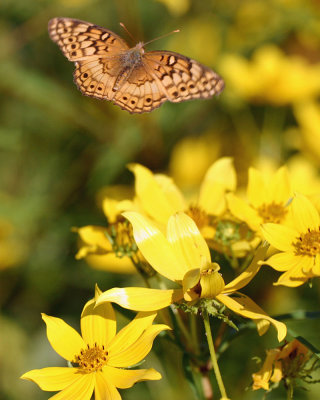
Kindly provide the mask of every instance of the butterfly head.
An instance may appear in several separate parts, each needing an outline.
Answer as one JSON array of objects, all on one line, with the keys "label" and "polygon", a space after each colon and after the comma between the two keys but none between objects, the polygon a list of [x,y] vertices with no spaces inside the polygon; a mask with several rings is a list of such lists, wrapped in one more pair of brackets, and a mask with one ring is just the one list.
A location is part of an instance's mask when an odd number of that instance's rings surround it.
[{"label": "butterfly head", "polygon": [[144,53],[144,47],[143,49],[144,44],[143,42],[139,42],[136,46],[124,52],[121,56],[121,61],[123,65],[124,68],[131,68],[138,65],[142,63],[142,57]]}]

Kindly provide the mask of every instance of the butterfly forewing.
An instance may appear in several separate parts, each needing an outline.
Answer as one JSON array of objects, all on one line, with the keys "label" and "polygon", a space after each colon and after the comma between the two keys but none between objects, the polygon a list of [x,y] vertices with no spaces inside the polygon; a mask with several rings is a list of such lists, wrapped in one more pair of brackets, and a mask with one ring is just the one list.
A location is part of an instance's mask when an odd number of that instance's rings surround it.
[{"label": "butterfly forewing", "polygon": [[208,98],[221,92],[223,88],[223,80],[213,71],[194,60],[188,58],[177,53],[166,51],[158,51],[144,52],[142,43],[131,49],[124,40],[109,30],[87,22],[68,18],[54,18],[49,23],[48,29],[51,39],[58,44],[67,58],[75,63],[74,80],[83,94],[101,99],[111,100],[115,104],[132,113],[139,113],[148,112],[158,107],[167,100],[174,102],[180,102],[191,99],[202,98]]},{"label": "butterfly forewing", "polygon": [[188,58],[177,53],[166,51],[152,51],[145,54],[145,61],[163,87],[169,100],[173,102],[179,102],[191,99],[202,98],[209,98],[223,90],[224,84],[223,80],[215,72],[196,61]]}]

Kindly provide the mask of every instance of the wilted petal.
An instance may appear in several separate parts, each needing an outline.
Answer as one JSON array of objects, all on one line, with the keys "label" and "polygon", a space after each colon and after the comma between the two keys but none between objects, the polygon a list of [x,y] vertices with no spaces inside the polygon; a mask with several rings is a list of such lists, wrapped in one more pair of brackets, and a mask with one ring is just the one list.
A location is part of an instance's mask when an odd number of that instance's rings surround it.
[{"label": "wilted petal", "polygon": [[54,350],[60,355],[67,360],[70,361],[74,360],[75,356],[80,353],[80,350],[86,347],[86,344],[82,338],[77,331],[76,331],[62,320],[62,319],[49,316],[45,314],[42,314],[42,317],[45,322],[47,326],[47,336],[50,343]]},{"label": "wilted petal", "polygon": [[[243,294],[237,293],[237,297],[232,297],[222,294],[217,296],[217,299],[227,306],[230,309],[236,313],[241,315],[246,318],[249,318],[255,320],[265,320],[271,323],[277,329],[278,335],[278,340],[281,341],[285,338],[287,331],[286,325],[270,317],[254,302],[249,298]],[[263,331],[258,333],[261,334],[265,332],[265,325]]]},{"label": "wilted petal", "polygon": [[120,369],[107,366],[103,368],[103,374],[108,377],[117,388],[124,389],[132,387],[136,383],[141,381],[152,380],[157,380],[161,379],[161,374],[152,368],[149,369],[131,370]]},{"label": "wilted petal", "polygon": [[155,311],[166,307],[173,303],[183,299],[183,291],[180,289],[163,290],[134,287],[128,287],[126,288],[113,288],[103,293],[97,300],[96,304],[100,304],[104,302],[114,302],[125,308],[138,311]]},{"label": "wilted petal", "polygon": [[272,375],[273,369],[273,365],[275,361],[277,354],[278,356],[279,351],[278,349],[275,349],[267,351],[267,356],[265,360],[261,369],[257,372],[253,374],[252,373],[253,382],[252,389],[255,390],[261,389],[261,388],[265,390],[269,390],[269,382]]},{"label": "wilted petal", "polygon": [[21,379],[29,380],[37,384],[42,390],[47,391],[59,391],[65,388],[74,382],[78,381],[81,376],[77,368],[59,367],[51,367],[49,368],[37,369],[29,371],[21,376]]},{"label": "wilted petal", "polygon": [[223,293],[231,293],[240,289],[246,286],[254,277],[259,271],[261,267],[258,262],[264,258],[268,249],[268,246],[260,246],[256,251],[254,257],[251,262],[248,268],[236,278],[224,287]]}]

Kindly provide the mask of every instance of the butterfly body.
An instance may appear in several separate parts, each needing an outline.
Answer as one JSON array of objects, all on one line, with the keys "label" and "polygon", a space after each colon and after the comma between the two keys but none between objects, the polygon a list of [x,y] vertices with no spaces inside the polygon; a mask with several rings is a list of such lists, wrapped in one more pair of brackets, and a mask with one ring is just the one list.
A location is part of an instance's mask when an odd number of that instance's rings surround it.
[{"label": "butterfly body", "polygon": [[48,26],[51,39],[58,44],[67,58],[75,63],[74,81],[83,94],[101,99],[107,99],[131,113],[140,113],[152,111],[166,101],[177,102],[199,98],[209,98],[223,90],[224,84],[222,79],[213,71],[194,60],[174,52],[164,51],[158,51],[144,52],[144,42],[140,42],[134,47],[130,48],[124,40],[114,33],[106,29],[87,22],[68,18],[55,18],[50,21]]}]

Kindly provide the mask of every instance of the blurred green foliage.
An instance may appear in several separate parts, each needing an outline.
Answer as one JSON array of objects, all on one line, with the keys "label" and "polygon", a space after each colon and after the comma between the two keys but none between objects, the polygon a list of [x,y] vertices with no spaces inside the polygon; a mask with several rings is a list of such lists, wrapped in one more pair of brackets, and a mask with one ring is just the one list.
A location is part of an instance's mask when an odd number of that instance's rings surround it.
[{"label": "blurred green foliage", "polygon": [[[110,103],[82,96],[73,83],[72,75],[73,65],[66,60],[57,46],[48,38],[47,25],[49,19],[60,16],[82,19],[109,28],[126,38],[119,25],[122,21],[137,40],[149,40],[180,27],[181,33],[151,44],[148,49],[165,49],[180,52],[211,66],[223,76],[218,64],[226,53],[250,58],[256,49],[267,43],[277,45],[288,54],[298,54],[311,63],[320,63],[319,3],[315,1],[255,0],[210,0],[206,1],[186,0],[181,2],[148,0],[1,0],[0,8],[0,240],[10,231],[9,238],[1,240],[0,246],[6,246],[12,259],[7,265],[0,266],[0,398],[5,400],[46,399],[49,395],[30,383],[17,380],[22,373],[33,368],[62,365],[62,361],[52,350],[47,341],[40,312],[58,316],[77,328],[84,303],[92,296],[96,281],[102,289],[125,284],[142,284],[138,278],[91,270],[84,261],[76,261],[77,238],[70,228],[90,224],[105,225],[105,218],[96,205],[96,194],[106,185],[132,183],[132,177],[125,167],[128,162],[139,162],[154,170],[166,171],[172,150],[179,140],[186,137],[198,138],[205,134],[210,134],[219,147],[220,154],[234,156],[240,183],[245,181],[248,167],[260,157],[268,155],[281,165],[292,154],[301,152],[299,136],[286,133],[287,129],[297,126],[291,105],[277,106],[235,97],[226,81],[226,91],[217,99],[176,104],[167,103],[150,114],[130,115]],[[221,356],[221,367],[232,399],[260,399],[263,395],[259,392],[244,391],[251,383],[251,373],[259,369],[251,358],[256,355],[264,357],[263,348],[277,344],[271,332],[261,340],[253,330],[232,344]],[[147,363],[163,373],[162,381],[139,385],[123,393],[123,399],[195,398],[181,373],[182,356],[178,350],[159,342]],[[266,310],[276,314],[300,308],[315,312],[319,306],[319,284],[315,281],[312,288],[272,288],[275,272],[264,271],[250,289]],[[319,347],[319,320],[315,319],[310,326],[304,322],[294,329]],[[297,392],[297,399],[314,399],[319,397],[320,391],[314,384],[308,391]],[[269,394],[270,399],[283,399],[286,394],[282,390]]]}]

